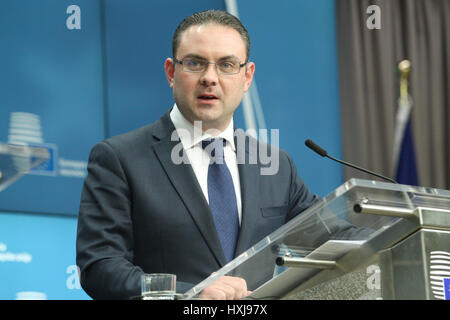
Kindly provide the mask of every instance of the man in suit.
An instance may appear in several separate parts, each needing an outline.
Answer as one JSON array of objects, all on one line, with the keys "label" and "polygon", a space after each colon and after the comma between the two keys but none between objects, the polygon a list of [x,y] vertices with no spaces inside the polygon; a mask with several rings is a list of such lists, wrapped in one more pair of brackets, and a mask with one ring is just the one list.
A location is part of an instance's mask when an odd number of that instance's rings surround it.
[{"label": "man in suit", "polygon": [[[140,295],[140,276],[144,273],[171,273],[177,275],[177,290],[183,293],[316,202],[318,198],[310,192],[297,174],[296,166],[286,152],[275,149],[279,157],[275,174],[261,174],[263,166],[250,147],[256,141],[245,135],[243,144],[238,144],[233,123],[233,114],[251,84],[255,70],[255,64],[249,61],[250,40],[247,31],[237,18],[225,12],[212,10],[195,14],[187,18],[178,26],[173,38],[173,57],[166,60],[164,66],[168,82],[173,91],[175,105],[158,121],[128,133],[105,140],[94,146],[89,157],[88,174],[84,184],[80,206],[77,239],[77,264],[81,270],[81,285],[92,298],[127,298]],[[201,297],[208,299],[240,299],[256,288],[239,277],[223,276],[203,291]],[[227,168],[220,167],[228,177],[228,190],[217,192],[221,187],[210,189],[217,182],[209,175],[212,171],[210,158],[214,155],[202,147],[202,140],[216,138],[213,150],[222,153]],[[217,213],[223,205],[227,206],[225,217]],[[200,134],[194,135],[197,123],[201,126]],[[237,161],[241,150],[245,161]],[[182,162],[177,161],[180,151]],[[255,156],[257,161],[248,161]]]}]

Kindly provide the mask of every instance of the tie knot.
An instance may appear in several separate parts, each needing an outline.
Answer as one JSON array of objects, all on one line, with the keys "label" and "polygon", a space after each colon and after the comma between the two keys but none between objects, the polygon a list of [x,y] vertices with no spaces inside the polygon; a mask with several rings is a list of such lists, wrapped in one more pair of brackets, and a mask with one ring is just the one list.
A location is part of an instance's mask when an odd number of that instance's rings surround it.
[{"label": "tie knot", "polygon": [[[222,138],[216,138],[212,139],[206,139],[202,141],[202,148],[209,153],[211,157],[216,157],[216,153],[218,158],[223,158],[223,148],[226,144],[226,140]],[[217,154],[216,152],[217,149]]]},{"label": "tie knot", "polygon": [[211,144],[215,146],[225,146],[226,144],[226,140],[222,138],[214,138],[212,139],[206,139],[202,141],[202,148],[204,149]]}]

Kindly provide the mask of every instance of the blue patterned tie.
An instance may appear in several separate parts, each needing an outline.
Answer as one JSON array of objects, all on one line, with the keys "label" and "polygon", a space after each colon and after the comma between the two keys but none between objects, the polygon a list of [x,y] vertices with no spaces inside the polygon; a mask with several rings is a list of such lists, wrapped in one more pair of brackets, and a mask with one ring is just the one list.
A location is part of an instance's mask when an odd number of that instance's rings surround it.
[{"label": "blue patterned tie", "polygon": [[202,141],[202,148],[210,152],[211,161],[208,170],[208,175],[207,179],[209,203],[213,216],[214,221],[221,245],[227,262],[233,260],[236,245],[239,226],[236,196],[231,174],[226,164],[223,153],[223,148],[226,144],[226,141],[222,139],[212,139]]}]

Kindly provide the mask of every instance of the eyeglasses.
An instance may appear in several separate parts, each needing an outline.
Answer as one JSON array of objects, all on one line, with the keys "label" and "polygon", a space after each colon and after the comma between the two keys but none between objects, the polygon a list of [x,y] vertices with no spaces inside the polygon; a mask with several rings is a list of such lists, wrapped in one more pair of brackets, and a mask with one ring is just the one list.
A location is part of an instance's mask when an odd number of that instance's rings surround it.
[{"label": "eyeglasses", "polygon": [[247,62],[240,64],[239,61],[233,60],[229,60],[225,59],[218,62],[210,62],[206,60],[202,59],[189,57],[179,60],[173,57],[173,61],[182,65],[184,71],[194,73],[201,73],[207,70],[209,64],[215,64],[218,74],[231,75],[239,73],[241,68],[247,64]]}]

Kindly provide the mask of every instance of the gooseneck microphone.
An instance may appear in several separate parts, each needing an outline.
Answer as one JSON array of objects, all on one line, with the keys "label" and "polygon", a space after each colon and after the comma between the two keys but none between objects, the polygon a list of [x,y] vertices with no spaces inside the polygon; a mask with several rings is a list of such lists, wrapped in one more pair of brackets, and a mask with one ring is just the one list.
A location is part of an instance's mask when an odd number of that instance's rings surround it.
[{"label": "gooseneck microphone", "polygon": [[327,151],[322,148],[309,139],[308,139],[306,140],[305,141],[305,145],[309,148],[314,151],[318,154],[323,157],[326,157],[332,160],[342,164],[364,172],[370,174],[396,184],[398,184],[399,183],[392,179],[373,172],[368,170],[352,164],[335,158],[329,155],[328,155]]}]

